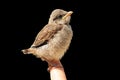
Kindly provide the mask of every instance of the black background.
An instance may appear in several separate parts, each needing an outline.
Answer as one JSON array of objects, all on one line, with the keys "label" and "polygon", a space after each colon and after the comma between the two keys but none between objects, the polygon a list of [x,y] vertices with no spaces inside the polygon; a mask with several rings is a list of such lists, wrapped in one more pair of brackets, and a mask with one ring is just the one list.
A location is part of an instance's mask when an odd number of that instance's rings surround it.
[{"label": "black background", "polygon": [[58,0],[42,1],[42,0],[38,2],[27,1],[29,2],[8,2],[6,3],[6,7],[3,12],[4,16],[2,17],[4,17],[3,21],[5,20],[3,27],[5,30],[3,34],[5,35],[4,37],[6,45],[4,45],[4,56],[2,56],[3,66],[3,74],[7,76],[3,78],[18,79],[24,79],[45,80],[49,80],[49,74],[47,71],[47,67],[48,67],[46,62],[42,62],[41,59],[39,59],[32,55],[24,55],[21,51],[22,49],[29,48],[30,46],[33,42],[35,37],[40,30],[47,24],[49,17],[49,16],[54,9],[62,9],[68,11],[73,11],[74,13],[72,14],[71,23],[70,23],[72,27],[74,34],[70,47],[61,61],[64,67],[66,75],[68,80],[76,80],[95,79],[99,79],[104,77],[107,71],[105,66],[106,62],[103,61],[106,55],[104,54],[103,50],[106,49],[107,44],[103,44],[108,42],[105,39],[107,34],[102,34],[105,33],[106,29],[103,25],[104,21],[105,21],[106,17],[103,19],[104,14],[105,12],[99,2],[94,3],[92,2],[87,2],[71,0]]}]

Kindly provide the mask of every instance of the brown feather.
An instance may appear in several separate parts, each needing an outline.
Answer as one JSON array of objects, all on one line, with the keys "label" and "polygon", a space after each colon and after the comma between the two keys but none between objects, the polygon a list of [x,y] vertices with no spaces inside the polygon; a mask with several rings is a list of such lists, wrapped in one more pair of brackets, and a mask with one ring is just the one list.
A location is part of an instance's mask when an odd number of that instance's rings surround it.
[{"label": "brown feather", "polygon": [[40,31],[36,37],[34,42],[33,43],[31,47],[34,47],[39,46],[46,41],[50,41],[48,40],[51,39],[54,35],[56,33],[61,30],[63,26],[59,25],[59,27],[57,24],[57,26],[54,24],[49,24],[47,25]]}]

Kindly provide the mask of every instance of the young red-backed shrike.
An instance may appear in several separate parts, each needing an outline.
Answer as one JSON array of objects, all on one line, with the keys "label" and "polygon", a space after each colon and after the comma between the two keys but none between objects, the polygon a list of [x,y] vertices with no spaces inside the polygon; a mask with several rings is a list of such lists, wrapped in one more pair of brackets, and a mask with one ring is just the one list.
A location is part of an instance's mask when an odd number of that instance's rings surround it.
[{"label": "young red-backed shrike", "polygon": [[23,53],[26,54],[32,54],[39,58],[41,58],[41,59],[46,61],[47,63],[48,61],[49,67],[52,66],[57,66],[57,63],[59,63],[61,58],[62,58],[65,53],[69,47],[69,45],[70,45],[73,34],[73,32],[69,23],[70,23],[71,14],[73,13],[72,11],[68,11],[68,12],[61,9],[56,9],[51,13],[48,24],[44,26],[44,27],[38,34],[35,39],[35,40],[30,48],[22,50]]}]

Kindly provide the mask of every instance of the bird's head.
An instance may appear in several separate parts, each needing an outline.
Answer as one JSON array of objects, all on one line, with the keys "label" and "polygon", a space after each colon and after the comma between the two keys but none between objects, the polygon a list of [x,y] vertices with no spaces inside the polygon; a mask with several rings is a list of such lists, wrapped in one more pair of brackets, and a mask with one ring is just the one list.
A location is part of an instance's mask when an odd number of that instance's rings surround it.
[{"label": "bird's head", "polygon": [[49,24],[53,23],[58,24],[69,24],[70,22],[71,15],[73,12],[72,11],[68,11],[68,12],[61,9],[55,9],[51,14],[49,20],[48,24],[49,22]]}]

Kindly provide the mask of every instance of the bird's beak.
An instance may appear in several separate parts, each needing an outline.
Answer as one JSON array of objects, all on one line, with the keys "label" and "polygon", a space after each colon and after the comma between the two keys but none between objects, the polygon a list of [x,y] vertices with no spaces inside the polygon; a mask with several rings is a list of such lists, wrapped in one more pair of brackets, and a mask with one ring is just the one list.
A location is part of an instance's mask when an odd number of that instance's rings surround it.
[{"label": "bird's beak", "polygon": [[72,15],[71,14],[73,13],[73,11],[69,11],[68,13],[67,11],[67,14],[61,18],[64,20],[68,17]]}]

